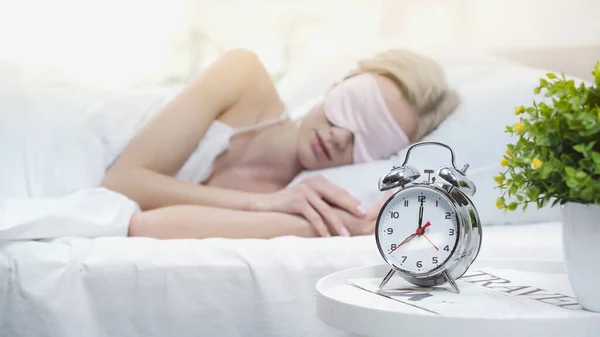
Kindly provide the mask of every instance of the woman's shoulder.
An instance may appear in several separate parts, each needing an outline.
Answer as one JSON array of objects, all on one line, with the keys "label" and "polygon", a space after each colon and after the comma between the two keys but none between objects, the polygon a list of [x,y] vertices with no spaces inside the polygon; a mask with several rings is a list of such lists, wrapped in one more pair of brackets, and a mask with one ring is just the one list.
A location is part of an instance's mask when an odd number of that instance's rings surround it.
[{"label": "woman's shoulder", "polygon": [[280,118],[286,112],[286,107],[280,96],[270,75],[265,71],[256,81],[254,86],[248,89],[244,97],[234,104],[231,108],[223,112],[217,120],[235,129],[244,129]]}]

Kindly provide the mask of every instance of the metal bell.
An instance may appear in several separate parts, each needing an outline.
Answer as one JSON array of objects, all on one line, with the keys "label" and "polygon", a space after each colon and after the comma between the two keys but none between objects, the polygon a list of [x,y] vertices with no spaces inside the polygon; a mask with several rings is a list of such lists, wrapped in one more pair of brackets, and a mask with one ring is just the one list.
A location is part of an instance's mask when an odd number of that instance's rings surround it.
[{"label": "metal bell", "polygon": [[452,167],[446,166],[440,167],[437,171],[438,176],[446,181],[451,185],[457,188],[469,196],[473,196],[475,194],[476,190],[475,184],[469,179],[468,179],[464,173],[468,167],[466,164],[464,169],[463,167],[462,172]]},{"label": "metal bell", "polygon": [[414,181],[420,177],[419,171],[415,168],[406,164],[405,166],[395,167],[388,173],[380,178],[378,186],[380,191],[384,191],[398,187],[402,187],[405,185]]}]

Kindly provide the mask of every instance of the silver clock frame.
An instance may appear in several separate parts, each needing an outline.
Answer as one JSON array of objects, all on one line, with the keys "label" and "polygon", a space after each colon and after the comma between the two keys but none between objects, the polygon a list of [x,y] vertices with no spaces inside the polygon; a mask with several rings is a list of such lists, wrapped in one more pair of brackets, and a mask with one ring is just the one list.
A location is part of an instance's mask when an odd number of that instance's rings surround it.
[{"label": "silver clock frame", "polygon": [[[398,273],[403,278],[416,286],[429,287],[449,283],[456,293],[461,291],[454,280],[461,278],[478,256],[482,241],[482,231],[480,218],[475,206],[470,198],[475,192],[475,186],[465,175],[468,165],[467,163],[461,171],[455,167],[454,150],[445,144],[437,142],[421,142],[413,145],[408,149],[405,160],[402,166],[393,168],[392,171],[381,177],[378,188],[382,191],[393,188],[400,187],[400,189],[389,198],[381,209],[376,222],[375,236],[378,249],[384,260],[391,268],[380,284],[380,288],[384,287],[394,274]],[[453,250],[447,259],[434,269],[424,273],[417,273],[405,270],[397,266],[388,259],[380,244],[379,231],[381,224],[381,218],[384,214],[386,206],[405,191],[413,188],[421,188],[430,189],[448,200],[454,211],[457,228],[457,237]],[[438,145],[446,148],[451,152],[452,160],[452,167],[446,166],[440,167],[436,174],[446,182],[436,184],[435,179],[429,179],[425,182],[414,182],[420,175],[415,168],[407,165],[410,152],[413,148],[424,145]]]}]

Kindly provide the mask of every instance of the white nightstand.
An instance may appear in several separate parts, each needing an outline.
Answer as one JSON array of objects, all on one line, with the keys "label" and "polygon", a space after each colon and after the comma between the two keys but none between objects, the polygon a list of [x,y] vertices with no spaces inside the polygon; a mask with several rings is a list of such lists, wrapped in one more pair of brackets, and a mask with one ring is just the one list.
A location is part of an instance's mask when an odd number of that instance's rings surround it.
[{"label": "white nightstand", "polygon": [[[326,276],[317,283],[317,315],[326,324],[345,331],[372,337],[454,337],[529,337],[533,336],[554,337],[600,337],[600,314],[582,310],[574,297],[561,262],[549,261],[488,259],[478,259],[457,283],[461,290],[460,294],[443,291],[448,285],[436,290],[424,289],[410,296],[410,290],[394,294],[397,300],[367,291],[349,283],[349,280],[361,279],[364,284],[378,285],[389,269],[387,265],[370,266],[346,270]],[[397,276],[385,286],[386,290],[415,288]]]}]

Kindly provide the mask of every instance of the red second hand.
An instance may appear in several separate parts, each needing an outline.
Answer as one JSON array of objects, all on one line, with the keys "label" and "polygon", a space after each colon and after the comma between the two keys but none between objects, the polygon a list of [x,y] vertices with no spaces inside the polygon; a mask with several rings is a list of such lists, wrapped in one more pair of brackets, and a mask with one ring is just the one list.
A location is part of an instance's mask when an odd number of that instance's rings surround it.
[{"label": "red second hand", "polygon": [[388,255],[392,253],[397,249],[404,244],[409,241],[417,235],[416,233],[414,234],[413,234],[408,237],[401,243],[389,252]]},{"label": "red second hand", "polygon": [[435,249],[439,251],[438,247],[424,234],[422,235],[433,245]]}]

